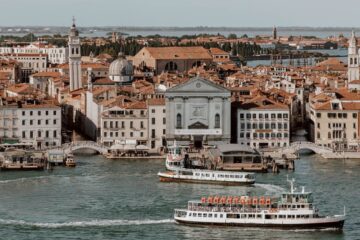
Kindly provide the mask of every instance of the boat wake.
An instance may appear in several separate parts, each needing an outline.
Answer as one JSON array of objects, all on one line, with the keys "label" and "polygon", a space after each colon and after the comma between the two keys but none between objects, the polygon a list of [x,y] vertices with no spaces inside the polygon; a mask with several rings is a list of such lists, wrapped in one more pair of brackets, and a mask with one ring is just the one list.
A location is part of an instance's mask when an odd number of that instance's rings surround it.
[{"label": "boat wake", "polygon": [[285,189],[279,186],[274,185],[270,184],[264,184],[257,183],[253,184],[257,187],[260,187],[265,189],[266,191],[267,189],[267,193],[280,193],[285,191]]},{"label": "boat wake", "polygon": [[33,222],[29,222],[21,220],[12,220],[0,219],[0,225],[15,225],[31,227],[48,228],[53,228],[76,227],[97,227],[118,226],[141,225],[153,225],[158,224],[171,223],[176,222],[172,219],[152,220],[147,219],[143,220],[124,220],[120,219],[110,220],[102,220],[80,221],[69,222],[57,223],[47,223]]},{"label": "boat wake", "polygon": [[36,180],[50,178],[56,176],[61,176],[59,175],[56,175],[52,176],[41,176],[31,177],[27,177],[12,179],[4,180],[0,180],[0,184],[12,183],[17,182],[24,182]]}]

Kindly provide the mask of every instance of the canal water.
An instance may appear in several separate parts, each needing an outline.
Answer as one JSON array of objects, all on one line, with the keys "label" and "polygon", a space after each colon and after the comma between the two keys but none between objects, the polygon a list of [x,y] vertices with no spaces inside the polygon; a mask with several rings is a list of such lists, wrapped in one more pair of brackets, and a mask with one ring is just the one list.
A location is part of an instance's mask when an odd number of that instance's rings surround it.
[{"label": "canal water", "polygon": [[[0,239],[37,239],[159,239],[281,239],[360,239],[360,209],[359,205],[360,193],[360,161],[346,160],[325,160],[315,155],[306,155],[296,162],[296,172],[283,171],[279,174],[257,174],[257,182],[254,187],[228,187],[212,185],[168,183],[159,183],[156,173],[164,168],[162,161],[111,161],[98,156],[76,156],[78,166],[73,169],[58,167],[52,172],[0,172]],[[322,214],[339,214],[343,212],[343,206],[346,206],[347,218],[343,232],[301,230],[295,231],[214,227],[195,227],[179,225],[172,220],[173,209],[186,206],[188,200],[210,195],[242,195],[246,194],[267,195],[279,194],[287,187],[286,174],[297,179],[298,184],[307,186],[314,194],[315,201]]]}]

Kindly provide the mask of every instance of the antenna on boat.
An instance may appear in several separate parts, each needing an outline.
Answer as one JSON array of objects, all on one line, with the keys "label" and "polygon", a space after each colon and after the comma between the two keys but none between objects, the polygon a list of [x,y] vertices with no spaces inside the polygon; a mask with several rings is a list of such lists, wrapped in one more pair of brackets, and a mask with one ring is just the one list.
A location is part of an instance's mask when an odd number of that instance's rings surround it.
[{"label": "antenna on boat", "polygon": [[293,192],[297,189],[294,187],[295,180],[293,177],[290,181],[288,176],[287,174],[287,180],[290,184],[290,187],[291,193],[295,193]]}]

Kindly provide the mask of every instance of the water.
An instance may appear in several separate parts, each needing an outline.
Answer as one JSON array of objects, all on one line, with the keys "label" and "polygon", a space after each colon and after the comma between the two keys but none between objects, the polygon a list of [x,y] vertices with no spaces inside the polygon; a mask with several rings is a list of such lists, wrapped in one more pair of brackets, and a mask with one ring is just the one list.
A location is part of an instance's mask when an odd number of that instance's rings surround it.
[{"label": "water", "polygon": [[289,172],[289,177],[295,177],[300,185],[308,186],[314,193],[316,203],[323,214],[338,214],[343,212],[343,206],[346,205],[348,215],[343,232],[323,231],[293,231],[257,229],[246,229],[215,227],[194,227],[179,225],[172,221],[173,208],[185,207],[189,199],[196,199],[208,195],[241,195],[249,193],[262,195],[267,194],[279,194],[287,187],[285,170],[278,175],[270,174],[257,174],[257,182],[254,187],[228,187],[212,185],[168,183],[160,183],[156,175],[158,171],[163,170],[163,161],[111,161],[98,156],[76,156],[78,166],[73,169],[58,167],[51,173],[41,172],[0,172],[0,238],[9,240],[14,239],[129,239],[236,239],[359,239],[360,209],[358,205],[360,182],[360,161],[325,160],[313,155],[302,157],[296,164],[296,172]]}]

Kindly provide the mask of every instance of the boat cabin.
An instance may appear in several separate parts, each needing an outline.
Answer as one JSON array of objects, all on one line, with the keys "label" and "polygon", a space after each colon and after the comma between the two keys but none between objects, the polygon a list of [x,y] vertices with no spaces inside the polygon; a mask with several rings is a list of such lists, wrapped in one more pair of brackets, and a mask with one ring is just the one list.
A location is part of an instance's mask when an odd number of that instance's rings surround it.
[{"label": "boat cabin", "polygon": [[220,145],[215,149],[210,149],[209,157],[218,168],[225,170],[233,170],[252,171],[263,172],[267,171],[267,167],[262,156],[257,150],[250,147],[238,144],[223,144],[225,145]]}]

